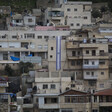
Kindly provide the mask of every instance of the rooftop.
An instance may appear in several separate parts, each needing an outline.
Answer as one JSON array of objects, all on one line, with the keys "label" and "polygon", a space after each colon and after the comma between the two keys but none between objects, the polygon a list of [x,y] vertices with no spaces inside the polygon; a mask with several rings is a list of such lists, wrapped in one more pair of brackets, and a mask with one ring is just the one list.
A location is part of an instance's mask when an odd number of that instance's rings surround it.
[{"label": "rooftop", "polygon": [[112,89],[110,88],[111,89],[106,89],[95,92],[94,95],[99,96],[99,95],[106,96],[112,96]]}]

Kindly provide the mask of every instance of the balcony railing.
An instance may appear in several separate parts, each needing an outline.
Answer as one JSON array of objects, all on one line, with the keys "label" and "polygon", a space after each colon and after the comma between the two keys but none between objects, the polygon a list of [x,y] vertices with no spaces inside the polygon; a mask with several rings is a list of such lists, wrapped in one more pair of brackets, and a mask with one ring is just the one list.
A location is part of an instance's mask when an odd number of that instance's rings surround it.
[{"label": "balcony railing", "polygon": [[87,80],[97,80],[98,76],[99,75],[93,75],[95,76],[89,75],[84,75],[84,79]]},{"label": "balcony railing", "polygon": [[2,81],[0,81],[0,87],[7,87],[8,86],[8,82]]},{"label": "balcony railing", "polygon": [[96,69],[100,67],[97,65],[92,66],[90,65],[83,65],[83,69]]}]

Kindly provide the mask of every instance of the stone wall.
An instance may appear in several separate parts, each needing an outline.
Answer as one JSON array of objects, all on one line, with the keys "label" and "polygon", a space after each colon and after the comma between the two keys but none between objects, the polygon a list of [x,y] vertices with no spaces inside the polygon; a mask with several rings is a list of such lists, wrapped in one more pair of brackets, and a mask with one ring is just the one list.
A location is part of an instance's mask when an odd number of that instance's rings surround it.
[{"label": "stone wall", "polygon": [[8,103],[0,102],[0,112],[8,112]]}]

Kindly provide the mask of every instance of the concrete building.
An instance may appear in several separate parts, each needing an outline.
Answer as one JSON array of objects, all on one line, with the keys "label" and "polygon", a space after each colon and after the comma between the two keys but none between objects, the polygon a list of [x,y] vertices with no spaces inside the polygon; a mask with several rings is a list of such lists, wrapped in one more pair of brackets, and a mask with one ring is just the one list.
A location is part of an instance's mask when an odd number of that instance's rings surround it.
[{"label": "concrete building", "polygon": [[85,89],[87,89],[86,87],[96,89],[102,89],[106,86],[104,86],[105,81],[109,80],[109,73],[108,75],[109,69],[109,65],[108,46],[107,42],[104,41],[100,39],[100,41],[98,41],[98,39],[93,38],[95,39],[90,39],[90,41],[86,40],[85,40],[81,43],[80,41],[79,43],[76,41],[71,40],[66,43],[67,53],[67,61],[68,65],[66,69],[65,67],[65,70],[70,71],[74,71],[77,78],[76,79],[84,80],[85,81]]},{"label": "concrete building", "polygon": [[66,2],[62,4],[61,7],[55,8],[49,8],[51,7],[47,8],[47,9],[45,13],[45,24],[46,24],[52,21],[55,25],[66,25],[71,26],[69,27],[73,30],[74,29],[82,29],[80,28],[84,25],[87,25],[92,24],[91,21],[91,7],[92,3],[90,2]]},{"label": "concrete building", "polygon": [[0,31],[0,52],[1,50],[0,57],[0,66],[2,70],[7,63],[10,64],[15,70],[17,67],[18,61],[15,62],[10,59],[10,56],[19,57],[26,56],[30,54],[32,54],[32,56],[39,56],[43,59],[42,63],[43,67],[45,67],[49,65],[46,62],[48,58],[48,40],[51,40],[56,38],[56,36],[65,36],[70,35],[70,31],[69,30],[63,31],[65,30],[53,30],[49,31],[45,25],[45,27],[41,27],[41,29],[40,29],[36,27],[32,32],[32,29],[22,30],[13,30],[17,27],[11,27],[14,29],[10,31]]}]

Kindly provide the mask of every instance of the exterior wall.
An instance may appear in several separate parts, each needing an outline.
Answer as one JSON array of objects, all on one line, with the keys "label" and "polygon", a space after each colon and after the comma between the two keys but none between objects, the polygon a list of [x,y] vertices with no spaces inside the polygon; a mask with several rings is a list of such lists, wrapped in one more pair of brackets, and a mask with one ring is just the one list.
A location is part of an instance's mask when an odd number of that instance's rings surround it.
[{"label": "exterior wall", "polygon": [[[71,81],[71,78],[69,77],[62,77],[61,79],[59,77],[53,78],[48,77],[50,78],[37,78],[39,77],[35,78],[35,83],[32,85],[36,85],[38,89],[37,92],[38,93],[47,93],[45,94],[52,93],[58,93],[56,94],[60,93],[60,86],[63,93],[66,89],[66,87],[68,87]],[[44,85],[47,84],[48,86],[48,88],[47,89],[43,89],[43,85]],[[55,88],[53,89],[51,88],[51,84],[55,84]],[[60,84],[60,80],[61,80],[61,87]]]},{"label": "exterior wall", "polygon": [[[48,43],[48,60],[49,64],[48,62],[49,66],[49,69],[51,72],[56,71],[56,40],[49,40]],[[66,51],[65,44],[65,40],[61,40],[61,70],[63,70],[66,60]],[[50,57],[51,55],[52,57],[53,58]],[[53,47],[53,51],[52,49]]]},{"label": "exterior wall", "polygon": [[60,99],[60,110],[65,109],[72,109],[73,112],[86,111],[91,112],[90,109],[90,104],[88,103],[65,103],[64,96],[61,96]]},{"label": "exterior wall", "polygon": [[24,16],[24,24],[27,26],[32,26],[36,25],[36,17],[31,17],[33,16],[29,17],[31,16]]}]

